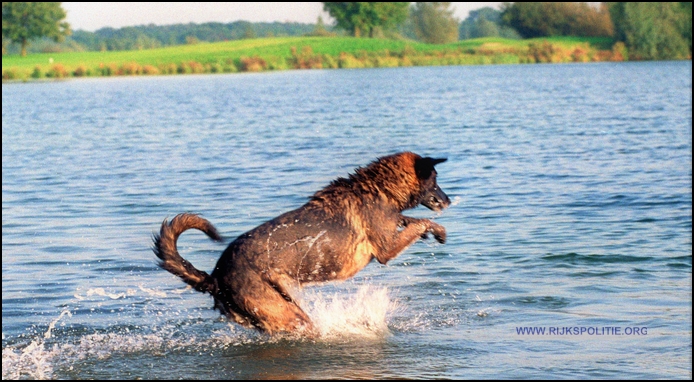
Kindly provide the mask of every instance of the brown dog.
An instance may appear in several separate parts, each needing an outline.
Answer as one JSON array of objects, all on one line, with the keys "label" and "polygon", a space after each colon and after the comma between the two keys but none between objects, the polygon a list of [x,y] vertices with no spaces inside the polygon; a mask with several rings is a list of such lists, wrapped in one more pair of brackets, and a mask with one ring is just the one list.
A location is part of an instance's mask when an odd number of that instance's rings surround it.
[{"label": "brown dog", "polygon": [[201,230],[214,240],[220,241],[221,237],[211,223],[195,214],[179,214],[169,223],[164,219],[159,235],[154,235],[154,253],[161,259],[160,266],[179,277],[199,291],[209,293],[214,297],[215,307],[229,318],[242,325],[256,328],[271,334],[284,331],[311,330],[313,326],[308,316],[295,302],[290,293],[291,289],[306,283],[348,279],[363,268],[374,258],[384,265],[421,237],[425,238],[430,231],[441,244],[445,242],[446,232],[444,227],[429,220],[403,216],[401,212],[421,204],[437,212],[450,204],[449,197],[437,186],[435,165],[446,160],[422,157],[409,151],[381,158],[365,167],[359,168],[347,178],[339,178],[315,194],[305,205],[281,215],[241,235],[226,248],[211,275],[197,269],[178,254],[176,242],[180,234],[190,228]]}]

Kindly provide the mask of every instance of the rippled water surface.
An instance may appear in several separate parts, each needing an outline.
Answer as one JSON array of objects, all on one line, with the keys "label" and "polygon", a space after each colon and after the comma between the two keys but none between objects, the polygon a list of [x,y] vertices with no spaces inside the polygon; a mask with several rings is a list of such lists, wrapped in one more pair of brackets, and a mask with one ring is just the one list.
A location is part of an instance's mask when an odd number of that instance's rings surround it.
[{"label": "rippled water surface", "polygon": [[[101,79],[2,85],[2,378],[684,378],[692,378],[692,62],[590,64],[298,71],[259,74]],[[316,341],[266,337],[221,319],[210,297],[186,288],[180,280],[157,267],[149,238],[164,218],[186,211],[201,213],[228,239],[219,245],[193,230],[179,239],[179,251],[199,269],[211,271],[225,245],[236,236],[281,213],[300,206],[316,190],[383,155],[405,150],[450,159],[438,166],[439,183],[455,203],[438,214],[420,207],[407,214],[434,219],[448,230],[448,243],[418,242],[385,267],[374,262],[349,281],[305,288],[299,300],[323,334]]]}]

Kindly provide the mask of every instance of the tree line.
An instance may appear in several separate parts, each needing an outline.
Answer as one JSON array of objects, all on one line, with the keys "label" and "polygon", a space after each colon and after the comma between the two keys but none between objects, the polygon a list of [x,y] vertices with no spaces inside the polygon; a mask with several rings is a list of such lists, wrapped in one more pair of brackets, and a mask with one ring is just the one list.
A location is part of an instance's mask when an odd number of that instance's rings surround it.
[{"label": "tree line", "polygon": [[640,2],[582,3],[568,2],[527,2],[503,3],[500,11],[488,7],[473,11],[462,21],[454,17],[450,2],[431,2],[323,3],[323,8],[335,21],[335,25],[325,25],[320,17],[315,24],[293,23],[252,23],[245,21],[227,23],[179,24],[163,26],[150,25],[119,28],[102,28],[95,32],[79,31],[72,32],[64,20],[66,15],[59,3],[31,3],[3,2],[3,54],[13,49],[25,54],[31,40],[38,51],[64,50],[91,51],[146,49],[204,41],[211,42],[259,37],[315,35],[319,36],[342,35],[377,38],[412,39],[428,43],[439,44],[480,37],[526,38],[559,36],[610,37],[626,46],[631,59],[678,59],[691,57],[691,34],[692,12],[691,3],[675,2],[646,3]]},{"label": "tree line", "polygon": [[516,2],[503,4],[501,14],[502,22],[516,30],[524,38],[555,36],[578,36],[585,37],[598,36],[613,37],[615,41],[625,43],[631,59],[644,60],[691,58],[692,36],[692,2],[615,2],[601,3],[597,9],[585,3],[559,3]]},{"label": "tree line", "polygon": [[158,26],[153,24],[140,26],[125,27],[116,29],[108,27],[99,29],[95,32],[77,31],[71,36],[72,40],[85,47],[85,50],[96,51],[127,50],[137,50],[196,43],[203,41],[210,42],[224,41],[263,37],[298,36],[309,34],[315,30],[314,24],[296,23],[264,22],[252,23],[245,20],[228,23],[211,22],[199,24],[192,23]]}]

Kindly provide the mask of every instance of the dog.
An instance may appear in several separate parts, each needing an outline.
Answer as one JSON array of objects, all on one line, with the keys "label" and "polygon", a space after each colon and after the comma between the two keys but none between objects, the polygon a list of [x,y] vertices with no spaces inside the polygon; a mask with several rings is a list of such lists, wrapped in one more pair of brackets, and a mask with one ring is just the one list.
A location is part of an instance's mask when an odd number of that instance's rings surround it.
[{"label": "dog", "polygon": [[427,219],[420,219],[402,215],[402,211],[413,208],[421,204],[435,212],[450,206],[450,198],[437,186],[435,165],[447,160],[420,156],[411,152],[404,152],[379,158],[365,167],[358,168],[346,178],[339,178],[314,194],[306,204],[266,222],[236,238],[224,251],[211,274],[199,270],[179,255],[176,244],[178,237],[191,227],[201,231],[213,240],[222,241],[221,236],[210,222],[195,214],[185,213],[177,215],[169,222],[163,221],[159,234],[153,234],[153,251],[160,260],[160,267],[179,277],[198,291],[211,294],[214,299],[214,307],[231,320],[246,327],[252,327],[269,334],[283,333],[314,332],[314,327],[310,319],[291,295],[292,291],[305,284],[349,279],[374,259],[385,265],[420,238],[426,238],[430,232],[438,242],[445,243],[446,231],[444,227]]}]

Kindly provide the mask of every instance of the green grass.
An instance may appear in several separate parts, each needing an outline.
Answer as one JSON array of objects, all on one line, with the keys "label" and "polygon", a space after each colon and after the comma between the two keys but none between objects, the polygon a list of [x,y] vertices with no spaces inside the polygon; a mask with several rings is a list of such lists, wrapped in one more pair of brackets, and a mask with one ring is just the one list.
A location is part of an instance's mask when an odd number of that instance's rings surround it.
[{"label": "green grass", "polygon": [[[400,51],[408,44],[417,50],[426,51],[436,50],[442,46],[391,40],[344,37],[327,38],[323,37],[287,37],[285,38],[264,38],[212,43],[202,43],[136,51],[92,52],[66,53],[50,53],[32,54],[23,58],[17,55],[3,56],[2,61],[3,68],[10,67],[32,67],[36,65],[47,64],[50,57],[54,58],[54,63],[61,63],[68,66],[75,66],[80,64],[93,65],[105,62],[121,63],[126,62],[155,65],[173,62],[190,61],[195,61],[203,63],[214,62],[224,59],[233,58],[237,59],[243,56],[253,56],[287,58],[291,57],[291,47],[311,46],[314,53],[325,54],[337,56],[342,52],[353,54],[363,51],[369,52]],[[442,45],[449,48],[457,44]]]},{"label": "green grass", "polygon": [[135,51],[49,53],[31,54],[26,57],[16,55],[2,56],[3,80],[54,77],[142,74],[158,74],[274,70],[309,67],[318,68],[431,65],[447,65],[524,62],[532,62],[537,59],[528,59],[529,46],[549,43],[556,50],[570,51],[578,47],[589,50],[609,49],[613,42],[609,39],[573,38],[561,38],[518,40],[495,38],[475,39],[440,45],[427,44],[410,41],[343,37],[284,37],[280,38],[263,38],[212,43],[204,43]]}]

